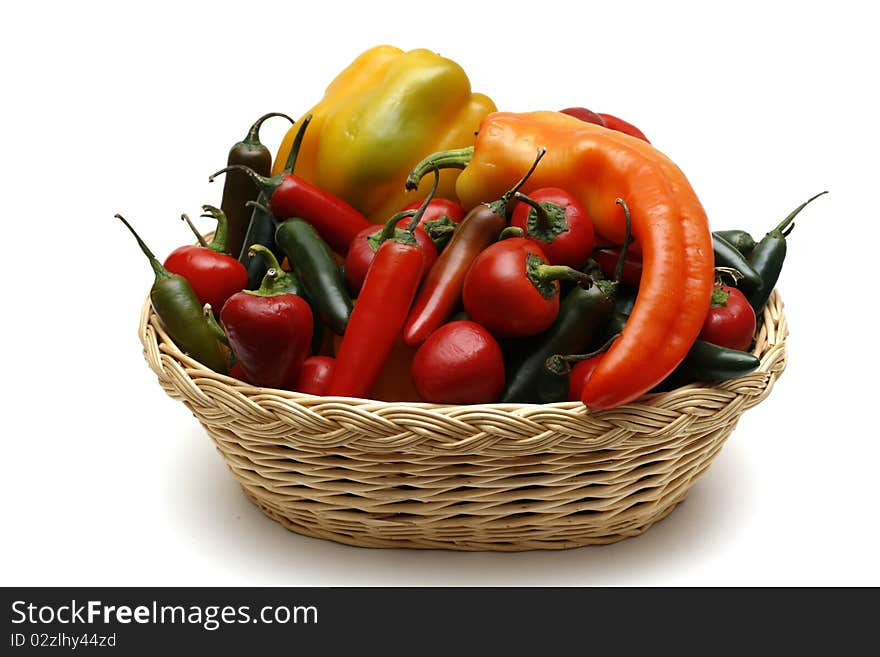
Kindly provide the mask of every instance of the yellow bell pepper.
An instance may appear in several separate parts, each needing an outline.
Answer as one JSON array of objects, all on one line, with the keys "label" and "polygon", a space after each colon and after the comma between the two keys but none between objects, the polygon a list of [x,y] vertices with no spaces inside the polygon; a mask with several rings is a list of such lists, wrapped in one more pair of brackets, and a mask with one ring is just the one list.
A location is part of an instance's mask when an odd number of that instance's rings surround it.
[{"label": "yellow bell pepper", "polygon": [[[296,175],[342,198],[374,222],[383,222],[408,203],[426,196],[433,182],[429,179],[418,191],[406,192],[405,183],[409,171],[423,158],[434,151],[471,146],[481,120],[496,108],[492,100],[483,94],[472,93],[468,77],[459,65],[428,50],[418,49],[406,52],[391,46],[378,46],[363,53],[330,83],[322,100],[308,112],[312,116],[295,164]],[[273,175],[283,170],[302,117],[289,131],[283,140],[274,163]],[[441,175],[437,196],[455,199],[455,182],[459,171],[446,170]]]}]

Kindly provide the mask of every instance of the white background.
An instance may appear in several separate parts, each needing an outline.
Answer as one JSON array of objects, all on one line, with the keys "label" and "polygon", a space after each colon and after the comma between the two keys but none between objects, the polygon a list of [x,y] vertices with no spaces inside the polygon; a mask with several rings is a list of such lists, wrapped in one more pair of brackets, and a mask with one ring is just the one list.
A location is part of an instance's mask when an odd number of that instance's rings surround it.
[{"label": "white background", "polygon": [[[877,359],[878,127],[876,24],[859,2],[737,2],[719,10],[714,3],[445,2],[439,3],[3,3],[0,163],[2,170],[2,408],[0,585],[878,585],[878,472]],[[148,265],[113,214],[125,213],[160,257],[191,238],[178,216],[219,200],[221,186],[206,183],[254,118],[267,111],[303,112],[319,99],[331,78],[363,50],[380,43],[432,49],[462,64],[476,89],[490,95],[501,109],[520,111],[581,105],[629,118],[684,169],[709,213],[713,228],[745,227],[760,236],[804,199],[825,188],[831,192],[801,214],[780,284],[791,329],[789,366],[768,400],[745,415],[730,441],[681,507],[644,535],[615,545],[554,553],[492,554],[363,550],[298,536],[271,522],[244,498],[207,436],[183,405],[166,397],[142,357],[136,334],[140,307],[152,279]],[[268,122],[262,136],[274,150],[284,122]]]}]

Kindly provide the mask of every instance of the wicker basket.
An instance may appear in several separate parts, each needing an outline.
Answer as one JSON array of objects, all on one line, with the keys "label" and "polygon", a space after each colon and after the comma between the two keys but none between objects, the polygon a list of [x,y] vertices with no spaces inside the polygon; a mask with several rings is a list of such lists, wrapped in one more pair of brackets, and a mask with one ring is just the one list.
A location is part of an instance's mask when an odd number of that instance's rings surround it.
[{"label": "wicker basket", "polygon": [[255,387],[210,371],[180,352],[160,327],[147,299],[139,329],[145,357],[167,394],[185,403],[206,429],[247,496],[267,515],[294,532],[357,546],[510,551],[565,548],[610,543],[642,533],[673,510],[721,448],[743,412],[765,399],[785,365],[787,328],[781,300],[775,291],[761,317],[754,352],[762,359],[759,371],[719,385],[693,385],[644,397],[635,403],[590,415],[581,403],[448,406],[321,397]]}]

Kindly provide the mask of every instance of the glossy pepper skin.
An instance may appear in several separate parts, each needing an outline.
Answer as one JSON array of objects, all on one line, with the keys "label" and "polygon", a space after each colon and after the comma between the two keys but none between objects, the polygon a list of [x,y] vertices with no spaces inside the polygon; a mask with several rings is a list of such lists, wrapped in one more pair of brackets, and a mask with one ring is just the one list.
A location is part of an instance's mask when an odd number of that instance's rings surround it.
[{"label": "glossy pepper skin", "polygon": [[268,270],[260,289],[255,291],[242,291],[232,296],[224,305],[220,313],[220,322],[226,334],[232,352],[250,382],[261,387],[281,388],[295,379],[304,360],[308,354],[312,337],[313,316],[308,304],[302,297],[284,292],[284,286],[279,287],[275,285],[279,272],[273,268]]},{"label": "glossy pepper skin", "polygon": [[[471,145],[481,120],[496,107],[487,96],[472,92],[466,73],[457,63],[424,49],[405,51],[384,44],[368,50],[358,57],[330,83],[323,98],[308,112],[313,118],[299,157],[297,172],[305,180],[345,200],[375,223],[381,223],[415,198],[403,189],[401,182],[416,162],[434,151]],[[275,175],[282,171],[296,131],[298,124],[290,130],[280,146],[273,169]],[[437,196],[453,198],[456,172],[444,172]],[[428,185],[414,197],[424,198]]]},{"label": "glossy pepper skin", "polygon": [[120,219],[132,234],[153,268],[155,280],[150,292],[151,304],[163,327],[174,342],[180,349],[202,364],[219,373],[225,373],[227,369],[227,359],[218,341],[204,317],[202,306],[188,281],[181,276],[170,272],[160,263],[127,221],[117,213],[116,218]]},{"label": "glossy pepper skin", "polygon": [[206,243],[204,239],[191,223],[186,215],[183,216],[199,240],[200,245],[187,245],[177,248],[168,255],[163,264],[170,272],[181,275],[189,282],[201,304],[208,303],[218,312],[229,297],[248,287],[248,273],[244,266],[236,259],[226,254],[227,223],[225,213],[219,209],[205,204],[205,216],[211,216],[217,220],[218,226],[211,243]]},{"label": "glossy pepper skin", "polygon": [[[228,241],[228,252],[236,257],[241,254],[252,213],[246,202],[257,200],[259,192],[245,174],[234,172],[225,179],[220,208],[227,217],[229,226]],[[293,123],[293,119],[280,112],[271,112],[260,117],[252,124],[244,138],[231,147],[227,157],[227,165],[244,165],[265,176],[270,175],[272,163],[272,153],[260,140],[259,133],[264,121],[274,117],[282,117]]]},{"label": "glossy pepper skin", "polygon": [[[637,301],[621,338],[602,356],[600,364],[584,388],[583,402],[591,410],[607,409],[635,400],[665,378],[682,361],[699,333],[708,307],[714,280],[712,242],[705,211],[684,174],[670,159],[640,139],[556,112],[508,113],[500,112],[489,115],[481,124],[470,161],[459,176],[455,187],[460,201],[467,207],[498,196],[514,173],[526,167],[537,147],[547,148],[547,156],[523,189],[524,194],[541,187],[561,187],[575,194],[587,210],[598,233],[622,244],[626,223],[614,200],[625,198],[632,212],[632,233],[642,254],[643,269]],[[413,174],[420,176],[424,167],[417,167]]]},{"label": "glossy pepper skin", "polygon": [[773,229],[769,232],[756,244],[749,257],[749,262],[761,279],[761,285],[755,290],[747,294],[749,301],[756,313],[760,313],[763,309],[779,278],[787,251],[787,244],[786,239],[794,227],[794,219],[807,205],[828,192],[824,191],[807,200],[796,208]]}]

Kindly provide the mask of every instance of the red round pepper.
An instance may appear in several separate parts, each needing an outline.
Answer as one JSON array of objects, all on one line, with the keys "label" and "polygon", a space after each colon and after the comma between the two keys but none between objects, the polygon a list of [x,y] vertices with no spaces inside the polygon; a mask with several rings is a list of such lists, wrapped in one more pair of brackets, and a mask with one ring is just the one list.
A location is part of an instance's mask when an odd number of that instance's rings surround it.
[{"label": "red round pepper", "polygon": [[724,285],[716,285],[713,290],[710,307],[698,338],[716,345],[742,351],[747,351],[752,342],[756,328],[756,314],[744,294],[736,288]]},{"label": "red round pepper", "polygon": [[187,222],[199,241],[200,245],[189,245],[180,247],[171,252],[164,262],[164,267],[169,271],[179,275],[187,280],[195,293],[201,305],[208,303],[218,312],[229,297],[247,287],[248,283],[247,270],[239,261],[225,253],[227,233],[227,221],[224,213],[215,207],[204,205],[205,215],[215,218],[219,223],[213,239],[209,245],[184,214],[182,217]]},{"label": "red round pepper", "polygon": [[345,256],[351,242],[360,231],[373,225],[358,211],[342,199],[306,181],[293,173],[297,154],[306,128],[312,117],[308,116],[303,121],[298,132],[284,172],[276,176],[267,178],[242,165],[230,165],[211,175],[208,181],[212,181],[217,175],[230,171],[240,171],[248,175],[268,199],[267,206],[277,219],[300,218],[310,223],[335,253]]},{"label": "red round pepper", "polygon": [[[373,226],[359,232],[352,241],[345,260],[345,279],[352,294],[357,295],[360,291],[369,268],[383,240],[384,229],[380,226]],[[432,267],[438,256],[437,249],[433,241],[422,227],[423,221],[411,232],[422,249],[425,273]],[[398,230],[405,230],[410,222],[409,218],[403,218],[395,224]],[[412,214],[412,210],[396,215]]]},{"label": "red round pepper", "polygon": [[307,302],[299,296],[273,289],[273,283],[278,276],[278,271],[272,268],[267,273],[259,290],[239,292],[229,298],[220,313],[220,322],[224,330],[233,354],[240,365],[248,381],[259,386],[281,388],[294,379],[309,352],[313,329],[313,315]]},{"label": "red round pepper", "polygon": [[335,359],[328,356],[316,355],[305,358],[297,375],[289,386],[293,391],[314,395],[324,395],[335,367]]},{"label": "red round pepper", "polygon": [[563,189],[547,187],[536,190],[527,195],[516,193],[517,202],[509,225],[521,228],[527,238],[535,242],[543,251],[552,265],[565,265],[578,269],[582,268],[592,254],[595,239],[593,226],[585,208],[575,196]]},{"label": "red round pepper", "polygon": [[420,397],[426,401],[435,403],[462,404],[490,403],[496,401],[500,395],[505,381],[505,368],[501,349],[498,343],[484,327],[472,321],[453,321],[436,330],[418,349],[412,364],[412,378]]},{"label": "red round pepper", "polygon": [[[633,288],[638,288],[640,282],[642,271],[642,263],[641,256],[628,248],[624,261],[620,281],[623,284]],[[617,247],[596,250],[593,254],[593,257],[597,262],[604,275],[609,279],[613,279],[619,262],[621,249]]]},{"label": "red round pepper", "polygon": [[568,401],[581,401],[583,388],[587,381],[592,375],[601,360],[602,353],[588,359],[578,362],[573,366],[569,375],[569,380]]},{"label": "red round pepper", "polygon": [[532,336],[548,328],[556,318],[559,308],[559,279],[572,280],[586,286],[593,282],[588,275],[566,266],[548,264],[546,255],[534,241],[521,237],[512,237],[495,243],[483,251],[473,262],[464,281],[462,296],[465,310],[472,319],[486,328],[495,336],[500,338]]}]

